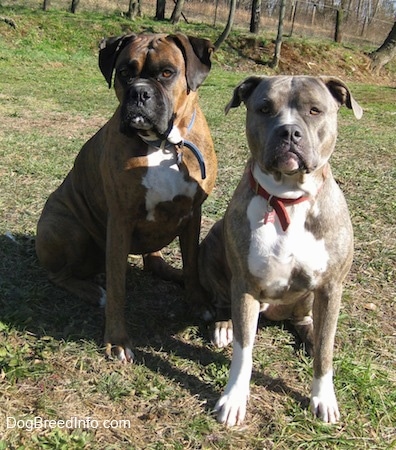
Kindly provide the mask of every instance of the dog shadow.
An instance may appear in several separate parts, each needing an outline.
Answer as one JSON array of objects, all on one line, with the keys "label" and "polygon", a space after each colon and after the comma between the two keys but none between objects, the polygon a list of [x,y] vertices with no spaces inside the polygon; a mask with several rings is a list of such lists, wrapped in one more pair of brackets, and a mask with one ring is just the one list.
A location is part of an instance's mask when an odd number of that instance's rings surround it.
[{"label": "dog shadow", "polygon": [[[221,392],[214,382],[180,369],[163,355],[172,354],[182,359],[197,363],[205,369],[210,364],[229,367],[231,353],[215,350],[209,342],[208,325],[191,315],[190,309],[184,299],[183,288],[175,283],[163,281],[144,271],[139,267],[132,265],[127,276],[127,297],[126,308],[127,326],[133,343],[137,364],[143,364],[152,371],[173,380],[202,401],[207,412],[211,412]],[[35,253],[34,235],[8,234],[0,236],[0,320],[19,331],[31,333],[39,339],[45,336],[50,336],[59,341],[70,341],[93,340],[101,349],[104,326],[104,310],[83,302],[50,283],[45,272],[40,266]],[[256,385],[264,386],[267,390],[289,396],[304,408],[308,405],[309,400],[279,378],[275,379],[263,373],[253,370],[252,377]],[[189,327],[193,327],[199,342],[194,343],[194,336],[185,338],[180,337]]]}]

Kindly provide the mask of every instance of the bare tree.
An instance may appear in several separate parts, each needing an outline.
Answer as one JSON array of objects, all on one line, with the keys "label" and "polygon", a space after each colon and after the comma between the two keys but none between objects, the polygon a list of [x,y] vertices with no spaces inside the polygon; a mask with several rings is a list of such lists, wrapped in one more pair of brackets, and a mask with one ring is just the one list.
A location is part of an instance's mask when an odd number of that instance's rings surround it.
[{"label": "bare tree", "polygon": [[394,22],[393,26],[390,32],[382,45],[377,49],[369,55],[371,59],[371,63],[370,67],[373,72],[378,74],[383,67],[389,62],[396,57],[396,22]]},{"label": "bare tree", "polygon": [[135,17],[140,16],[141,16],[141,4],[140,0],[129,0],[129,4],[127,13],[126,14],[126,15],[128,18],[133,20]]},{"label": "bare tree", "polygon": [[175,6],[174,8],[170,19],[172,24],[176,24],[179,22],[182,15],[182,10],[184,5],[184,1],[186,0],[176,0],[175,2]]},{"label": "bare tree", "polygon": [[342,30],[342,26],[344,18],[344,13],[345,13],[344,9],[343,2],[341,2],[340,6],[336,11],[336,20],[335,24],[334,41],[338,43],[342,43],[342,34],[343,36]]},{"label": "bare tree", "polygon": [[80,2],[80,0],[72,0],[71,7],[71,9],[70,9],[73,14],[76,13],[77,8]]},{"label": "bare tree", "polygon": [[251,14],[250,27],[250,32],[253,33],[257,34],[259,30],[260,25],[261,13],[261,0],[252,0]]},{"label": "bare tree", "polygon": [[214,44],[215,51],[222,45],[229,35],[231,31],[233,25],[235,13],[236,5],[236,0],[230,0],[230,7],[229,14],[226,26],[222,33],[219,37]]},{"label": "bare tree", "polygon": [[271,67],[276,69],[278,66],[280,58],[282,41],[283,39],[283,29],[284,21],[286,6],[286,0],[281,0],[280,7],[279,15],[278,30],[275,46],[275,51],[272,63],[271,62]]},{"label": "bare tree", "polygon": [[161,20],[161,21],[165,19],[165,14],[166,0],[157,0],[156,3],[156,10],[155,19],[157,20]]}]

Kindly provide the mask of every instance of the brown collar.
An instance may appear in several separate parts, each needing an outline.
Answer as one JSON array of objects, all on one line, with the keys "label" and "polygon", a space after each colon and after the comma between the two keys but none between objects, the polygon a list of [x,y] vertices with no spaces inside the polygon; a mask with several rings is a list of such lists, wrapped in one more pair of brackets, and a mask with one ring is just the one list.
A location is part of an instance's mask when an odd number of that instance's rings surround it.
[{"label": "brown collar", "polygon": [[296,199],[285,199],[274,196],[270,194],[258,183],[253,174],[252,169],[249,169],[249,179],[251,187],[255,194],[261,196],[267,200],[267,210],[263,220],[265,224],[269,222],[274,222],[274,214],[276,213],[280,221],[283,231],[286,231],[290,223],[290,218],[288,214],[285,206],[297,204],[308,200],[311,198],[308,196],[302,196]]}]

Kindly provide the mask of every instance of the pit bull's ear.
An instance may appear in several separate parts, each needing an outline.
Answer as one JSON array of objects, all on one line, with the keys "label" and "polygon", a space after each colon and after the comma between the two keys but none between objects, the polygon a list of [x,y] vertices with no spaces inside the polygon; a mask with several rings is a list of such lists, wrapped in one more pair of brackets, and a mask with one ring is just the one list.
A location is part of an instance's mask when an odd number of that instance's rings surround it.
[{"label": "pit bull's ear", "polygon": [[181,50],[185,58],[187,86],[188,86],[189,90],[196,91],[206,78],[209,73],[211,66],[211,56],[214,50],[214,46],[209,40],[195,37],[187,36],[181,33],[178,33],[167,38],[172,39]]},{"label": "pit bull's ear", "polygon": [[363,116],[363,110],[353,97],[349,89],[346,84],[337,78],[333,77],[321,77],[322,80],[326,85],[330,92],[336,100],[340,105],[346,105],[350,109],[352,109],[356,118],[359,119]]},{"label": "pit bull's ear", "polygon": [[102,73],[108,84],[110,90],[112,83],[112,79],[113,73],[117,59],[119,55],[122,50],[130,41],[134,39],[136,35],[130,34],[116,37],[105,38],[100,42],[99,47],[99,67]]},{"label": "pit bull's ear", "polygon": [[226,105],[225,110],[225,114],[228,114],[229,110],[236,107],[240,106],[241,102],[245,102],[250,96],[259,83],[263,80],[263,77],[253,76],[248,78],[243,81],[234,89],[233,96],[230,102]]}]

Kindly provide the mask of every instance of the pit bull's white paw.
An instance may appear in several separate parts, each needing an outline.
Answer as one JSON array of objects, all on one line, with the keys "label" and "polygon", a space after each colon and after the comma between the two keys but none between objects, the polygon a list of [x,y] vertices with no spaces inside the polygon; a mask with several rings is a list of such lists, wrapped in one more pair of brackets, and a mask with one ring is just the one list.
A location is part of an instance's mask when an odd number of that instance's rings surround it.
[{"label": "pit bull's white paw", "polygon": [[310,406],[312,413],[326,423],[335,423],[340,419],[340,415],[332,381],[332,372],[329,373],[318,379],[314,378],[312,386],[312,390]]},{"label": "pit bull's white paw", "polygon": [[215,406],[214,411],[217,416],[217,421],[229,427],[242,424],[244,420],[246,413],[246,407],[248,398],[248,394],[244,393],[242,389],[234,388],[227,394],[223,394],[218,401]]},{"label": "pit bull's white paw", "polygon": [[232,343],[233,339],[233,335],[232,320],[228,321],[216,322],[212,340],[214,345],[219,348],[225,347]]}]

